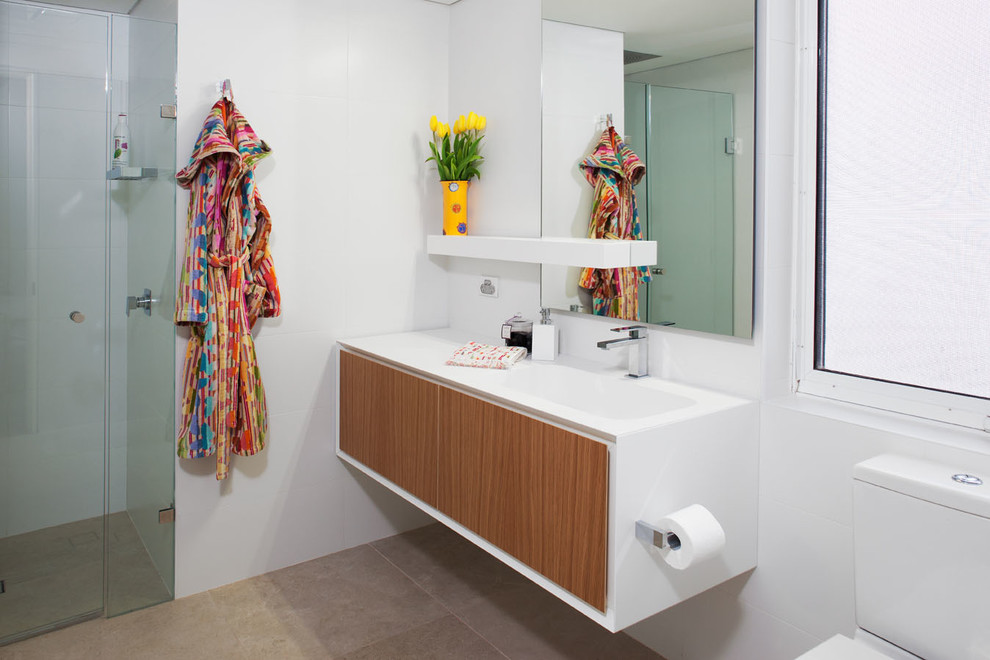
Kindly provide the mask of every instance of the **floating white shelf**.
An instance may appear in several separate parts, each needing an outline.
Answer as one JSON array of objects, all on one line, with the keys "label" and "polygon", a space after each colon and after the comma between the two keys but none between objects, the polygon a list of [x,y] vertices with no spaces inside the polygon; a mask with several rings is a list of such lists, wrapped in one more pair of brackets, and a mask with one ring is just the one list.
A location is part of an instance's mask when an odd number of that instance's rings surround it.
[{"label": "floating white shelf", "polygon": [[107,179],[112,180],[137,180],[157,178],[158,172],[158,168],[134,167],[115,167],[107,172]]},{"label": "floating white shelf", "polygon": [[431,254],[519,262],[563,265],[600,268],[610,268],[655,265],[657,250],[657,241],[638,241],[544,237],[540,238],[428,235],[427,240],[427,252]]}]

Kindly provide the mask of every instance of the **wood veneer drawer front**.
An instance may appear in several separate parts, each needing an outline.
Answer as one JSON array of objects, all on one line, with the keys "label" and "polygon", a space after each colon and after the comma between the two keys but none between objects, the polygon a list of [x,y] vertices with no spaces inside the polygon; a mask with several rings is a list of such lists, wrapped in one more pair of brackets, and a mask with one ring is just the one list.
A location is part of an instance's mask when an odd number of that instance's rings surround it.
[{"label": "wood veneer drawer front", "polygon": [[438,509],[598,609],[605,611],[607,546],[608,448],[603,444],[484,401],[440,387]]},{"label": "wood veneer drawer front", "polygon": [[438,385],[345,351],[340,351],[340,449],[433,507],[437,505],[437,453]]},{"label": "wood veneer drawer front", "polygon": [[519,416],[497,406],[446,388],[440,389],[438,509],[526,564],[538,570],[542,562],[542,545],[539,538],[540,499],[538,489],[540,454],[533,438],[525,434]]},{"label": "wood veneer drawer front", "polygon": [[608,542],[608,447],[604,444],[547,424],[543,424],[542,443],[544,468],[541,477],[543,510],[541,537],[544,541],[542,573],[577,596],[604,612],[606,603],[607,546]]}]

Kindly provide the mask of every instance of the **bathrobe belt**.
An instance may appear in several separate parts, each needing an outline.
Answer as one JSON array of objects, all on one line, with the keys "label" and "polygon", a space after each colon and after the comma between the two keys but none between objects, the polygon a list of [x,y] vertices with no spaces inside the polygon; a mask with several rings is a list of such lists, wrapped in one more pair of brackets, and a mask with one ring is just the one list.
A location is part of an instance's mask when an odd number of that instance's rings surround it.
[{"label": "bathrobe belt", "polygon": [[[213,341],[217,341],[217,404],[220,422],[217,429],[217,479],[222,480],[228,475],[231,445],[242,434],[252,435],[257,431],[250,428],[251,417],[238,415],[237,404],[248,405],[251,401],[240,401],[239,390],[242,397],[253,399],[246,386],[247,373],[251,366],[246,362],[254,356],[253,341],[250,334],[243,292],[244,266],[250,255],[250,250],[245,250],[241,255],[208,253],[208,286],[216,306],[217,330],[213,336]],[[238,444],[239,453],[254,443],[241,440]],[[238,428],[238,421],[248,423],[248,428]],[[248,350],[245,341],[252,344]]]}]

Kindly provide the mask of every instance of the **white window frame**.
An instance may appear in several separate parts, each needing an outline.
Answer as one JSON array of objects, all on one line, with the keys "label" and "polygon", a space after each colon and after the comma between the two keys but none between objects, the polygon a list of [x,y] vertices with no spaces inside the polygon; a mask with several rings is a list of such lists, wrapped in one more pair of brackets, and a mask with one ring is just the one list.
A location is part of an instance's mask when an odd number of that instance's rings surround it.
[{"label": "white window frame", "polygon": [[795,389],[799,393],[990,432],[990,400],[814,369],[816,305],[817,163],[819,0],[800,0],[797,26],[799,39],[796,102],[796,168],[797,186],[796,215],[798,222],[795,251],[794,334]]}]

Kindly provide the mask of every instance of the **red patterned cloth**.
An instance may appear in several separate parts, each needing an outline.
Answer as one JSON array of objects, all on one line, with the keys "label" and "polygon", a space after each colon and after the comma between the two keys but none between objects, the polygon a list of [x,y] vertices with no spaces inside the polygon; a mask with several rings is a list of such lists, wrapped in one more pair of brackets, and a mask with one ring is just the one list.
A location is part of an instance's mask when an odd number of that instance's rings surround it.
[{"label": "red patterned cloth", "polygon": [[267,429],[267,408],[251,330],[257,317],[274,317],[280,313],[280,295],[269,250],[270,216],[255,187],[254,166],[271,152],[232,103],[224,97],[213,106],[197,139],[189,165],[176,175],[179,185],[190,190],[186,248],[176,300],[175,324],[192,326],[185,360],[178,455],[187,459],[217,454],[217,480],[225,479],[229,470],[229,452],[250,456],[264,448]]},{"label": "red patterned cloth", "polygon": [[445,364],[455,366],[464,366],[497,369],[507,369],[527,355],[527,348],[520,346],[508,347],[477,343],[472,341],[455,351]]}]

